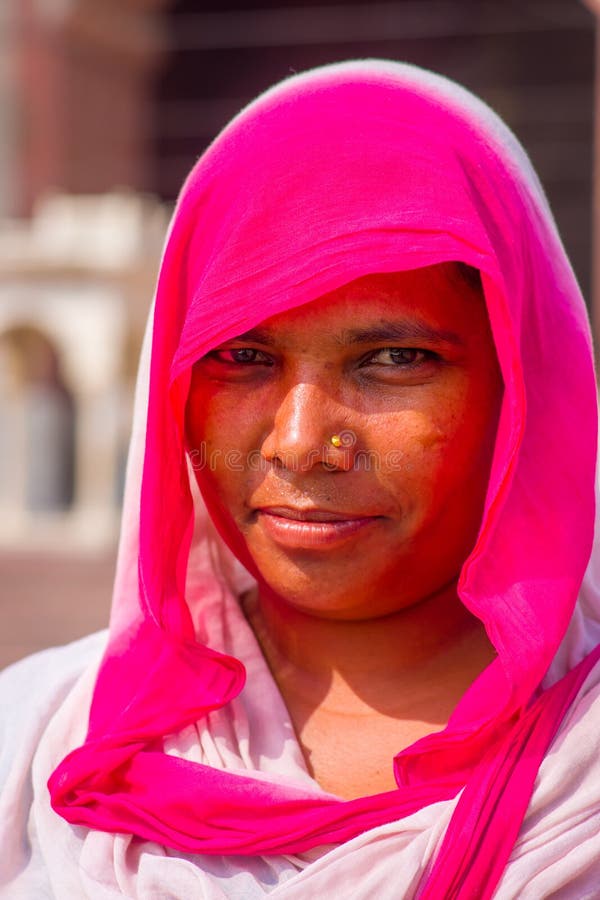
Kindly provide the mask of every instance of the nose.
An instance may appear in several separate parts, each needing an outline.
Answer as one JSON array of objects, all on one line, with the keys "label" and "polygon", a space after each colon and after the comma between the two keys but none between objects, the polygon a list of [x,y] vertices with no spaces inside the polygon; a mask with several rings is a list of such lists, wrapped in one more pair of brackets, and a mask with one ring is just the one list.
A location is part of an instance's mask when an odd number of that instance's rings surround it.
[{"label": "nose", "polygon": [[[352,464],[351,455],[353,440],[346,439],[347,435],[354,434],[347,428],[348,411],[320,385],[303,382],[294,385],[287,390],[276,411],[271,429],[263,441],[261,452],[264,459],[291,471],[307,471],[317,466],[333,470],[348,470]],[[341,431],[344,437],[343,442],[337,439]]]}]

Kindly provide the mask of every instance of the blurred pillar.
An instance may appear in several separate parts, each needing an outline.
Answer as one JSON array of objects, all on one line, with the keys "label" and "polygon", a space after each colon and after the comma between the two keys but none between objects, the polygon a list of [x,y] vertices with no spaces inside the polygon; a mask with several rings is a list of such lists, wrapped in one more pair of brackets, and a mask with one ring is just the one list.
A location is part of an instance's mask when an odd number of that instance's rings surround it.
[{"label": "blurred pillar", "polygon": [[25,464],[26,452],[25,418],[22,400],[22,388],[19,368],[14,349],[4,335],[0,333],[0,524],[3,515],[15,515],[22,508],[26,479],[26,468]]},{"label": "blurred pillar", "polygon": [[100,527],[112,526],[115,513],[115,493],[114,488],[117,478],[118,452],[119,451],[115,389],[111,391],[100,391],[92,393],[80,393],[75,397],[77,410],[76,453],[77,462],[75,492],[75,510],[93,525],[97,521]]},{"label": "blurred pillar", "polygon": [[22,399],[26,428],[26,451],[25,455],[26,473],[25,507],[30,511],[37,513],[51,513],[69,510],[73,501],[74,473],[74,409],[71,395],[63,379],[58,355],[52,345],[40,335],[36,341],[29,340],[28,378],[22,393]]}]

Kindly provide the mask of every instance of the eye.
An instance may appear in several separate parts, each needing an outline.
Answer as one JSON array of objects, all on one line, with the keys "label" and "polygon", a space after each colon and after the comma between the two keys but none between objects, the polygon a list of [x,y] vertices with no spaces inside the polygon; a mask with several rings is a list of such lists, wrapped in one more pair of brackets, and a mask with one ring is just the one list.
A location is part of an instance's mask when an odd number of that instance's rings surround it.
[{"label": "eye", "polygon": [[372,364],[384,366],[397,367],[413,367],[430,360],[436,356],[430,351],[414,348],[390,347],[372,352],[365,361],[364,364],[368,365]]},{"label": "eye", "polygon": [[211,351],[206,357],[220,362],[237,365],[259,365],[272,366],[273,362],[272,358],[262,351],[254,348],[246,347],[240,348],[230,348]]}]

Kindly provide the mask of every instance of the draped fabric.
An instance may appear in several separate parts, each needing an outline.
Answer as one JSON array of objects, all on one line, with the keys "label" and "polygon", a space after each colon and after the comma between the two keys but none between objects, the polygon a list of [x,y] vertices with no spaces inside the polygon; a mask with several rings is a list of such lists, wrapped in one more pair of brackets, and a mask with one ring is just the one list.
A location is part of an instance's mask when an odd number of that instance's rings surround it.
[{"label": "draped fabric", "polygon": [[[585,307],[536,176],[514,136],[486,106],[456,84],[406,65],[368,61],[338,64],[287,79],[241,111],[197,163],[179,197],[162,262],[140,382],[109,640],[96,678],[86,738],[62,760],[48,781],[54,810],[68,822],[102,832],[131,834],[188,853],[215,855],[299,854],[345,841],[461,795],[423,897],[490,896],[517,838],[539,767],[568,709],[596,662],[598,603],[592,580],[575,608],[592,547],[597,422],[595,380]],[[394,762],[398,790],[346,802],[325,794],[310,783],[231,771],[165,752],[170,736],[198,726],[237,701],[247,674],[241,659],[210,642],[212,598],[256,574],[240,537],[193,488],[183,429],[192,364],[210,349],[275,314],[299,306],[365,274],[405,270],[457,259],[479,269],[504,384],[504,395],[483,518],[476,545],[461,570],[459,598],[483,623],[498,656],[459,701],[446,728],[400,752]]]}]

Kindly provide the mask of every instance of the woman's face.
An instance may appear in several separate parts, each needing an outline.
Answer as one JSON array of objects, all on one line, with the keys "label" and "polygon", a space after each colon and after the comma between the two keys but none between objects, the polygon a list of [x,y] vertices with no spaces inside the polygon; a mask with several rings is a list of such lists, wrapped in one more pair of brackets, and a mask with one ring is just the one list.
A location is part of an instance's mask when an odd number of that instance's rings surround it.
[{"label": "woman's face", "polygon": [[502,391],[502,384],[483,297],[461,277],[453,263],[407,272],[363,277],[306,305],[275,316],[206,355],[194,368],[187,418],[187,435],[200,485],[212,495],[235,524],[265,583],[283,600],[306,613],[337,619],[363,619],[386,615],[424,599],[453,583],[473,546],[481,519]]}]

